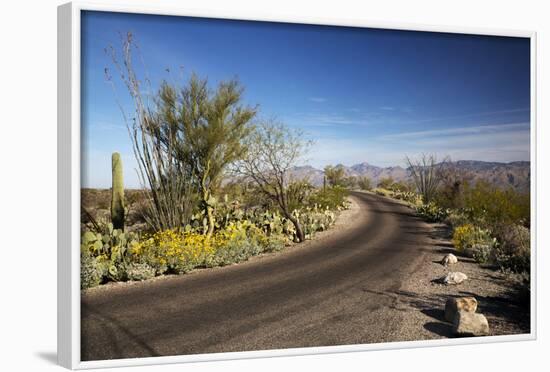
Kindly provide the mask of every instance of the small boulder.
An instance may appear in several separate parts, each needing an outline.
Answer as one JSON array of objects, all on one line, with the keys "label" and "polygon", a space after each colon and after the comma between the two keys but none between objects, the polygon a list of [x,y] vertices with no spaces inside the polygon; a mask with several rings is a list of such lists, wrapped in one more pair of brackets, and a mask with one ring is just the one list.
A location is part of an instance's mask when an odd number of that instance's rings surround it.
[{"label": "small boulder", "polygon": [[446,301],[445,308],[445,319],[453,324],[455,319],[458,314],[458,312],[462,311],[474,313],[477,309],[477,300],[473,297],[462,297],[458,298],[450,298]]},{"label": "small boulder", "polygon": [[464,311],[459,311],[457,315],[454,320],[453,328],[453,332],[458,336],[484,336],[489,334],[489,325],[486,317],[482,314]]},{"label": "small boulder", "polygon": [[446,285],[455,285],[460,284],[468,278],[465,273],[457,272],[450,272],[439,280]]},{"label": "small boulder", "polygon": [[446,266],[458,263],[458,258],[454,255],[450,253],[446,255],[445,255],[441,261],[441,264],[445,266]]}]

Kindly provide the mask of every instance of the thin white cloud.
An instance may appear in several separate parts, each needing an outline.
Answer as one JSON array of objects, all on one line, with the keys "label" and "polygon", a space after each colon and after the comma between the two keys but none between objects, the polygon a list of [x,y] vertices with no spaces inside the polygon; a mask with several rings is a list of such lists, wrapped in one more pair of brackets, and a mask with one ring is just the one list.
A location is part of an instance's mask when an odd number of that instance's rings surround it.
[{"label": "thin white cloud", "polygon": [[512,109],[493,111],[470,113],[465,114],[442,117],[429,118],[410,121],[402,124],[415,124],[441,121],[457,119],[475,117],[482,117],[498,115],[504,114],[508,114],[522,112],[526,112],[530,110],[529,108],[515,108],[517,109]]},{"label": "thin white cloud", "polygon": [[314,166],[323,166],[327,164],[343,163],[349,165],[366,161],[375,165],[384,166],[405,165],[405,155],[415,157],[423,153],[435,153],[440,159],[448,155],[454,160],[474,160],[507,162],[521,160],[530,160],[530,132],[528,123],[514,123],[516,124],[490,125],[409,132],[392,135],[373,137],[366,136],[362,138],[359,134],[354,138],[332,138],[324,136],[318,140],[312,149],[311,158]]},{"label": "thin white cloud", "polygon": [[323,97],[311,97],[310,96],[309,101],[317,103],[323,103],[327,101],[327,99]]},{"label": "thin white cloud", "polygon": [[408,132],[386,135],[385,135],[378,138],[388,140],[421,138],[434,137],[459,136],[470,134],[474,134],[491,133],[507,131],[524,130],[529,130],[529,123],[511,123],[513,124],[492,125],[474,126],[453,128],[418,131]]}]

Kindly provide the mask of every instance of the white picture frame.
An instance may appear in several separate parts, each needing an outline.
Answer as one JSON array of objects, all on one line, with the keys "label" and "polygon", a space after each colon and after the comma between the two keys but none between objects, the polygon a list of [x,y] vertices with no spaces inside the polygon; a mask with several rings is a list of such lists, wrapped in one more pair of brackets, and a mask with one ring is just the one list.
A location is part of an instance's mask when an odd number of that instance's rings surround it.
[{"label": "white picture frame", "polygon": [[[58,361],[62,366],[72,369],[82,369],[224,360],[281,356],[306,355],[392,349],[444,346],[467,344],[533,340],[537,338],[536,289],[536,204],[537,200],[536,179],[536,117],[536,32],[528,31],[459,28],[410,24],[382,23],[359,19],[353,21],[337,19],[319,19],[297,14],[292,17],[274,17],[264,14],[252,14],[241,12],[233,14],[212,12],[203,13],[177,7],[138,6],[124,5],[113,1],[106,5],[76,1],[58,7]],[[529,334],[476,338],[402,342],[358,345],[317,347],[279,350],[254,351],[113,360],[91,361],[81,361],[80,353],[80,218],[80,48],[81,14],[84,10],[214,18],[346,26],[483,35],[511,36],[529,38],[531,47],[531,215],[532,222],[531,237],[532,246],[531,255],[532,268],[531,297],[531,330]]]}]

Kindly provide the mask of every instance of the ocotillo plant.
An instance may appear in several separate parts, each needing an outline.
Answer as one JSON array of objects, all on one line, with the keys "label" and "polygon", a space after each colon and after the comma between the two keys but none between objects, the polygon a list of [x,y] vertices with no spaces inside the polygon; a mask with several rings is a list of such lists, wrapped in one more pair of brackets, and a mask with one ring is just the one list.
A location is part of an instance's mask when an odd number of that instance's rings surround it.
[{"label": "ocotillo plant", "polygon": [[112,153],[112,189],[111,212],[111,220],[115,229],[124,229],[125,208],[124,197],[123,172],[122,162],[119,152]]}]

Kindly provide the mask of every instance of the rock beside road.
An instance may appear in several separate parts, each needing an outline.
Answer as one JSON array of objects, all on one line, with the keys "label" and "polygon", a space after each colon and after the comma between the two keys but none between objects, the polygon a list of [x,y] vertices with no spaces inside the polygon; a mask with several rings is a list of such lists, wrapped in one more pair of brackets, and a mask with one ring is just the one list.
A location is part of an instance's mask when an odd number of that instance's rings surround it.
[{"label": "rock beside road", "polygon": [[441,283],[445,284],[446,285],[455,285],[460,284],[466,280],[468,279],[467,275],[461,272],[448,272],[444,277],[440,278]]},{"label": "rock beside road", "polygon": [[451,298],[446,301],[445,308],[445,319],[453,324],[460,311],[470,312],[471,313],[475,313],[477,309],[477,300],[473,297],[461,297],[459,298]]},{"label": "rock beside road", "polygon": [[448,253],[450,254],[445,255],[441,261],[441,264],[445,266],[446,266],[458,263],[458,259],[454,254]]},{"label": "rock beside road", "polygon": [[489,325],[486,317],[482,314],[464,311],[459,311],[457,315],[454,320],[453,328],[453,332],[458,336],[484,336],[489,334]]}]

